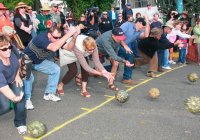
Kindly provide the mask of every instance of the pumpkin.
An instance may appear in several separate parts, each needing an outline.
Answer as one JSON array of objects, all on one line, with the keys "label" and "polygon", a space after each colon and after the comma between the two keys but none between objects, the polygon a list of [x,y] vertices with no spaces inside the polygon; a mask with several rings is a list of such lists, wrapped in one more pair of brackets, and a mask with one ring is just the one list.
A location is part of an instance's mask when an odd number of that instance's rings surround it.
[{"label": "pumpkin", "polygon": [[155,99],[159,97],[160,96],[160,92],[158,88],[151,88],[148,93],[149,97],[152,97],[150,98]]},{"label": "pumpkin", "polygon": [[193,83],[197,81],[198,79],[198,75],[197,74],[193,72],[194,73],[189,73],[187,77],[189,81]]},{"label": "pumpkin", "polygon": [[123,90],[118,91],[115,95],[115,98],[118,102],[123,103],[124,103],[128,100],[129,96],[127,92]]},{"label": "pumpkin", "polygon": [[185,109],[190,112],[194,114],[199,113],[200,111],[200,98],[199,97],[191,96],[189,97],[185,100]]},{"label": "pumpkin", "polygon": [[32,137],[34,138],[38,138],[45,134],[47,130],[46,125],[41,122],[37,121],[35,121],[31,122],[28,126],[28,134]]}]

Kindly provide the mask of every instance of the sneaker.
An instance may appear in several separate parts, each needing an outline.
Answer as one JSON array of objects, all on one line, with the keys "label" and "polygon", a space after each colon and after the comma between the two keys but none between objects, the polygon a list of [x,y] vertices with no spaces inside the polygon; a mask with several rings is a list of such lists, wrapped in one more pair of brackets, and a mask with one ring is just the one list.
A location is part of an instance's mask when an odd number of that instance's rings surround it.
[{"label": "sneaker", "polygon": [[167,70],[171,70],[172,68],[168,66],[162,66],[162,68]]},{"label": "sneaker", "polygon": [[44,100],[57,102],[61,100],[61,98],[60,98],[54,94],[45,94],[43,97]]},{"label": "sneaker", "polygon": [[176,64],[176,62],[172,60],[171,61],[170,59],[169,64]]},{"label": "sneaker", "polygon": [[177,64],[181,65],[184,64],[180,62]]},{"label": "sneaker", "polygon": [[29,99],[27,100],[26,101],[25,106],[27,110],[31,110],[35,108],[34,107],[31,100]]},{"label": "sneaker", "polygon": [[154,78],[159,77],[153,72],[147,72],[147,76],[150,77]]},{"label": "sneaker", "polygon": [[18,131],[19,134],[22,135],[26,134],[27,130],[27,127],[25,126],[18,126],[20,127],[16,127]]},{"label": "sneaker", "polygon": [[128,80],[123,79],[121,82],[124,84],[132,85],[133,84],[138,84],[136,82],[130,79]]}]

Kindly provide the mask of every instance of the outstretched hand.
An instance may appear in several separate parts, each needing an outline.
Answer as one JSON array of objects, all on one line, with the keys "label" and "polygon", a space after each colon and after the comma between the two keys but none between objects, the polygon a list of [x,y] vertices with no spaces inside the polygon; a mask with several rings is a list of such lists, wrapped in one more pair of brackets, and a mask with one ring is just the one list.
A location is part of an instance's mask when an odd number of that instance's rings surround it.
[{"label": "outstretched hand", "polygon": [[113,80],[111,81],[115,80],[114,74],[106,71],[107,70],[103,70],[102,73],[103,76],[109,81],[110,81]]},{"label": "outstretched hand", "polygon": [[128,47],[125,48],[126,52],[127,53],[132,54],[133,53],[131,49]]},{"label": "outstretched hand", "polygon": [[133,67],[135,65],[133,64],[132,64],[128,61],[126,61],[125,64],[127,67]]}]

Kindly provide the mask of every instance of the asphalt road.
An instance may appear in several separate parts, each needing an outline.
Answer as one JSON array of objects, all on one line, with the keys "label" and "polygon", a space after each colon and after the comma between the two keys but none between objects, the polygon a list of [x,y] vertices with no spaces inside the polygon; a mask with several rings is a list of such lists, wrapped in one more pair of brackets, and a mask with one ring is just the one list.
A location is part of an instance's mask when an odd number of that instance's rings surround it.
[{"label": "asphalt road", "polygon": [[[33,95],[32,99],[35,109],[27,112],[27,123],[37,120],[47,124],[48,132],[42,137],[39,139],[46,140],[200,140],[200,116],[191,114],[184,109],[184,100],[190,96],[200,96],[200,81],[198,81],[194,84],[190,84],[187,79],[187,74],[190,72],[196,72],[200,77],[200,67],[194,64],[190,64],[185,66],[173,65],[174,69],[163,73],[157,78],[149,78],[145,76],[147,66],[134,69],[133,79],[139,83],[131,86],[125,85],[120,82],[123,72],[123,67],[120,67],[116,84],[122,89],[128,91],[130,97],[128,102],[121,104],[116,101],[114,97],[115,92],[108,89],[106,80],[102,78],[90,78],[88,88],[88,90],[92,96],[88,99],[84,98],[80,95],[80,87],[78,87],[74,84],[74,80],[65,86],[65,95],[61,97],[63,101],[57,102],[46,101],[42,99],[44,92],[44,88],[47,81],[47,76],[34,71],[35,79]],[[25,136],[19,136],[13,124],[13,111],[12,111],[0,117],[0,140],[19,140],[26,139],[32,140],[32,138]],[[159,88],[161,95],[158,99],[152,100],[147,96],[148,90],[152,87]],[[62,76],[67,68],[63,67]]]}]

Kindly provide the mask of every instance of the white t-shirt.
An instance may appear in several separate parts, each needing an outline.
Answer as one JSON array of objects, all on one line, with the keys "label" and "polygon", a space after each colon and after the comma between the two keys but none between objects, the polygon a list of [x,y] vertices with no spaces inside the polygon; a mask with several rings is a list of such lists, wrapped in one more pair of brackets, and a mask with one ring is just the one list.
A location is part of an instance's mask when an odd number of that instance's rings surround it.
[{"label": "white t-shirt", "polygon": [[[63,66],[77,61],[76,55],[75,55],[73,51],[68,51],[64,49],[59,49],[60,62],[60,66]],[[83,53],[85,57],[89,55],[90,54],[86,52],[83,46],[83,40],[89,36],[82,35],[78,35],[76,40],[75,47]],[[72,37],[67,40],[67,45],[72,39]]]}]

